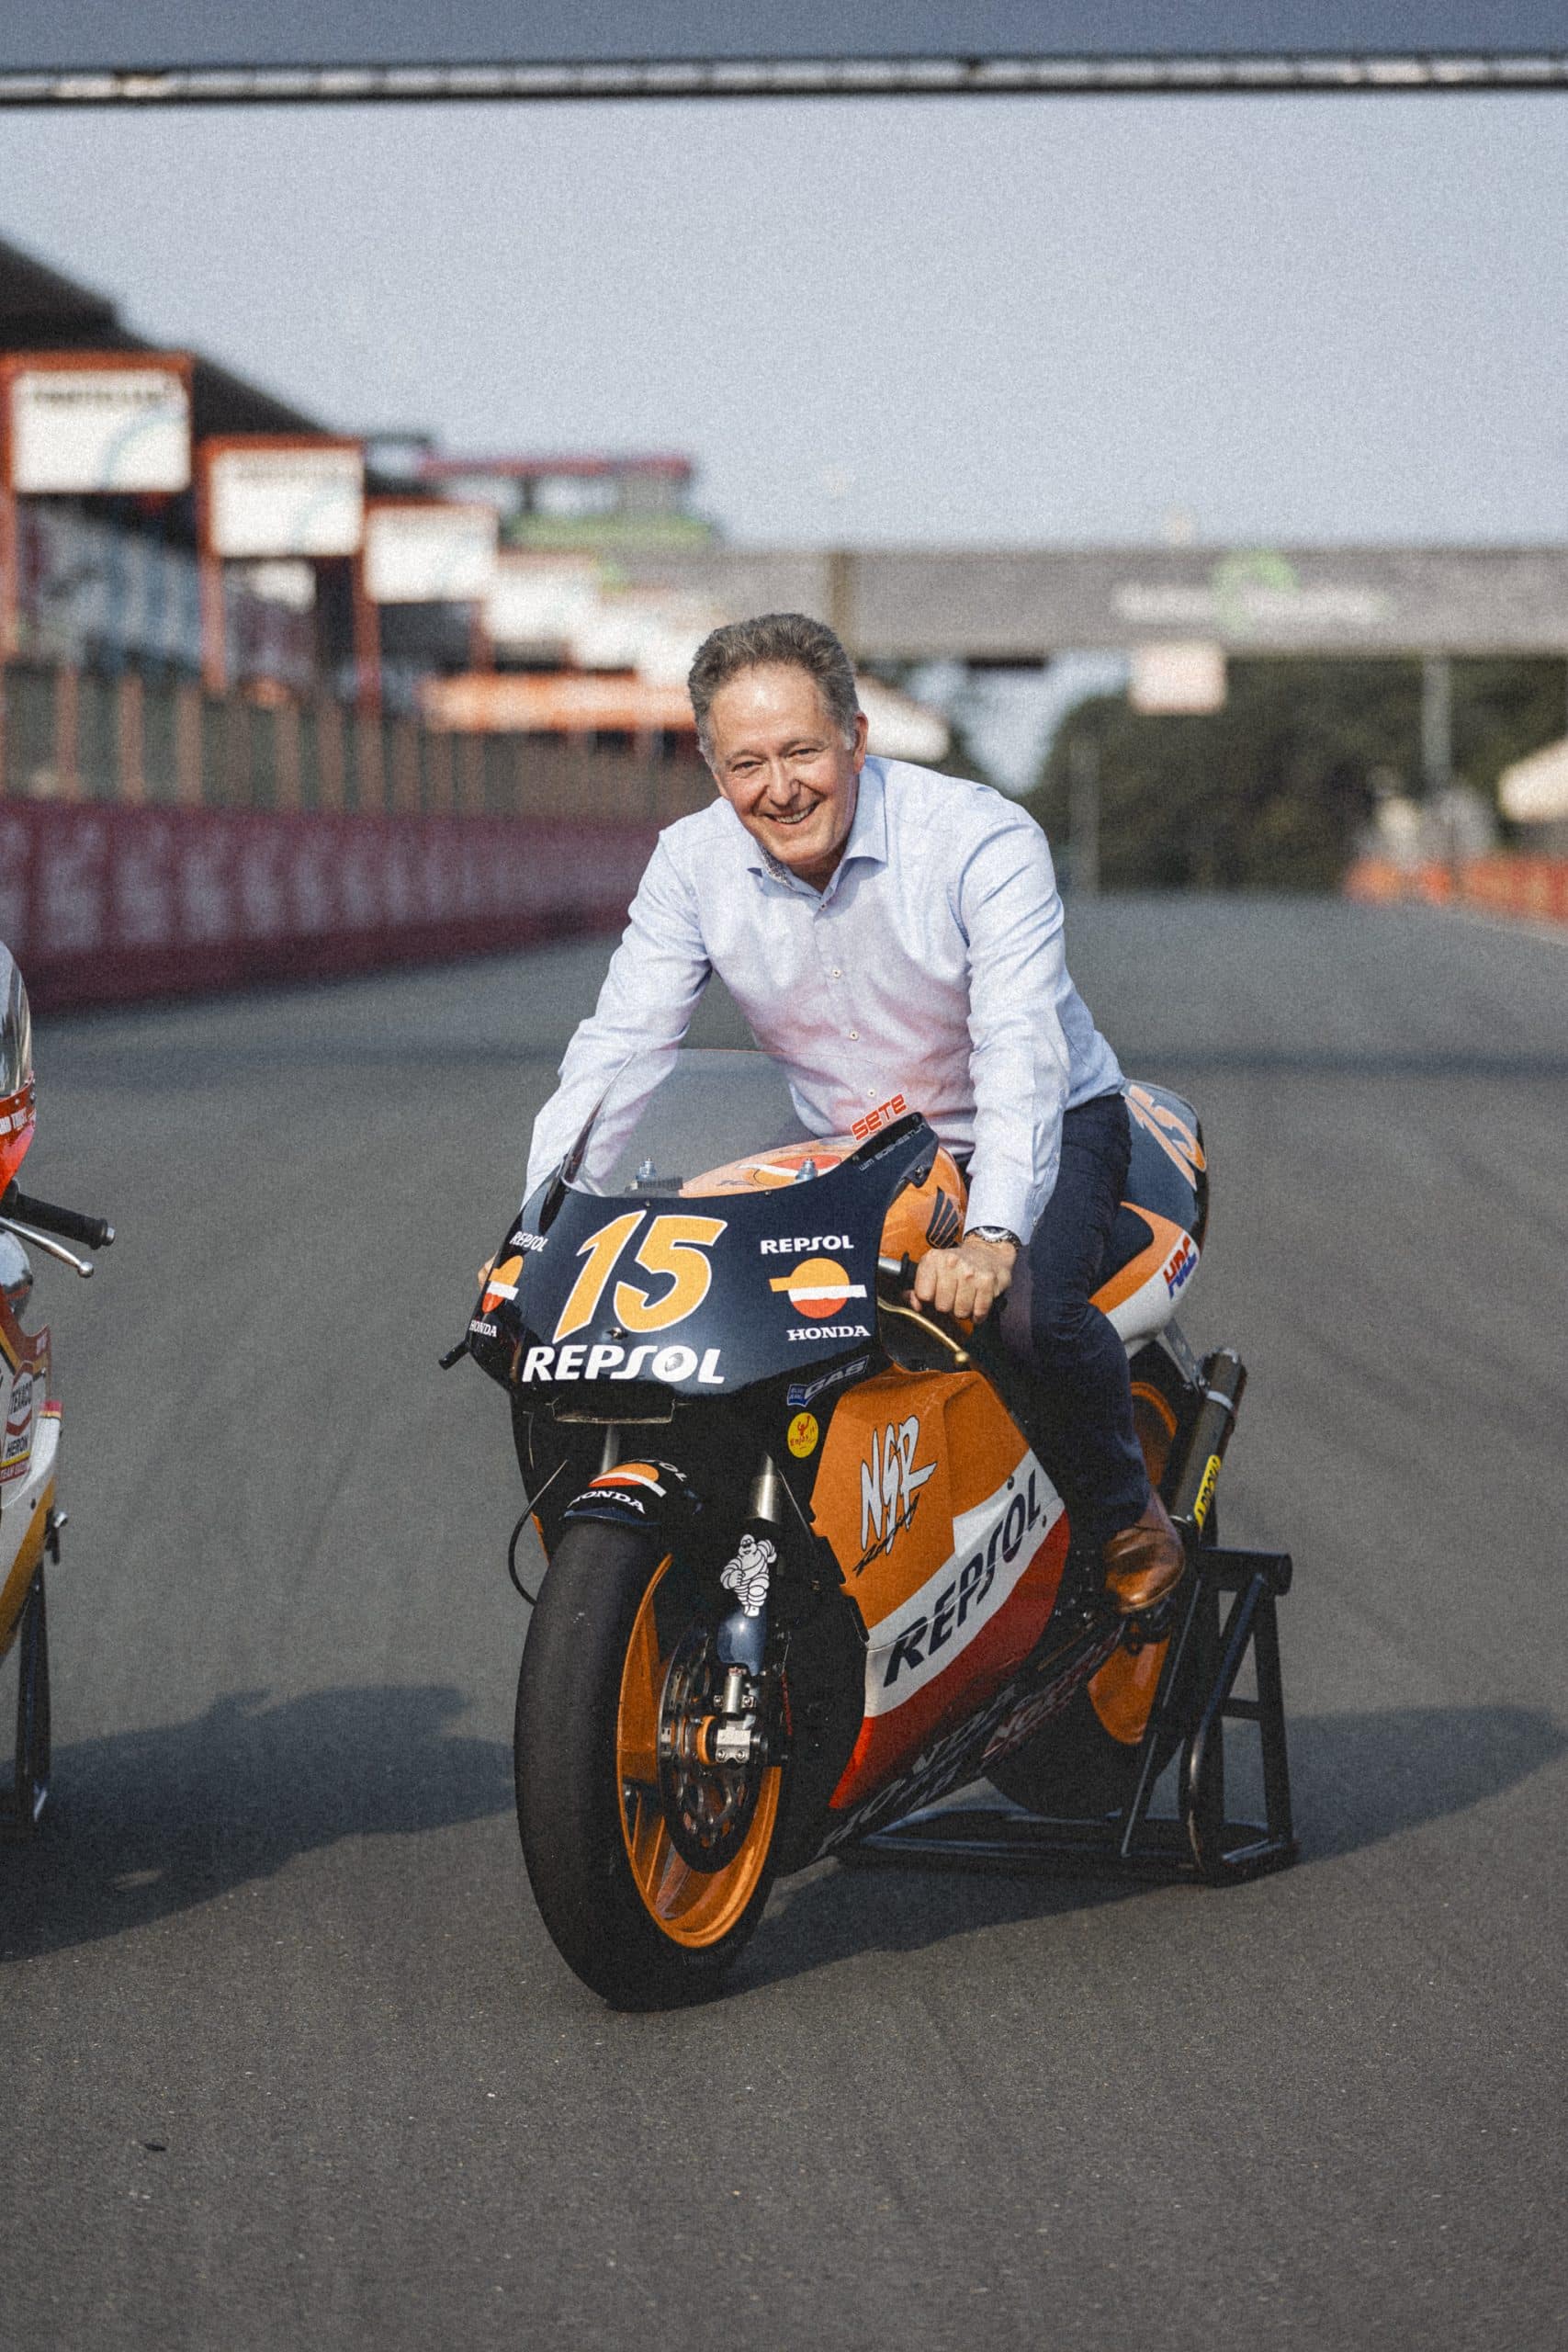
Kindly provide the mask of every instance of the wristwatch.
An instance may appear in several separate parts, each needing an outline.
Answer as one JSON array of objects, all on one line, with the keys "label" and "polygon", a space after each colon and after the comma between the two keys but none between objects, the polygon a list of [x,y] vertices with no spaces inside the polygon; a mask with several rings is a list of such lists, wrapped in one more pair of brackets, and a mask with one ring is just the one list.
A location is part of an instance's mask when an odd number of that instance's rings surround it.
[{"label": "wristwatch", "polygon": [[1018,1236],[1010,1228],[998,1225],[977,1225],[967,1227],[966,1237],[971,1236],[988,1243],[1010,1245],[1016,1250],[1021,1250],[1022,1245]]}]

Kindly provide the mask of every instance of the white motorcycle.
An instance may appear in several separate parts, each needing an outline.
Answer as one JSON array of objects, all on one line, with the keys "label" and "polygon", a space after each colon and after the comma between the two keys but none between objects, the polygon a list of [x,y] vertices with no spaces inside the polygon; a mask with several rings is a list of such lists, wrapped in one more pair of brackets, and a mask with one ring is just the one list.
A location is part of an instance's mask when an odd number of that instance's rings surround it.
[{"label": "white motorcycle", "polygon": [[56,1503],[62,1405],[52,1396],[51,1340],[47,1328],[28,1333],[23,1324],[34,1283],[27,1245],[89,1277],[95,1267],[68,1244],[101,1249],[113,1242],[113,1228],[105,1222],[21,1193],[14,1179],[34,1135],[35,1116],[29,1009],[21,976],[8,951],[0,944],[0,1662],[16,1653],[17,1683],[14,1780],[0,1792],[0,1833],[25,1838],[35,1830],[48,1800],[51,1736],[45,1563],[58,1560],[64,1515]]}]

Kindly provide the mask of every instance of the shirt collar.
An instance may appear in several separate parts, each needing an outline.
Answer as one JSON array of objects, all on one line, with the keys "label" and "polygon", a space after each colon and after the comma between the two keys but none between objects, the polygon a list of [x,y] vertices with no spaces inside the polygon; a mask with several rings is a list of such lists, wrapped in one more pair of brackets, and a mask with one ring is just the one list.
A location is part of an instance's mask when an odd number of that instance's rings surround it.
[{"label": "shirt collar", "polygon": [[756,873],[768,875],[788,887],[827,902],[835,893],[844,870],[855,860],[886,865],[887,858],[887,842],[884,762],[868,758],[861,770],[854,818],[840,863],[820,895],[795,876],[749,832],[744,832],[747,863]]}]

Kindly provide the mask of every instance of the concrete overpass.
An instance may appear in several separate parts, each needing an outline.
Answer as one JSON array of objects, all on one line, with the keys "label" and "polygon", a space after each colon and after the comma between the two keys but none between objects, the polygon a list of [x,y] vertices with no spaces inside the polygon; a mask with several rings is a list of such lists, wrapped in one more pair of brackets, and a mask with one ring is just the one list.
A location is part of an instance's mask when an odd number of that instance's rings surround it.
[{"label": "concrete overpass", "polygon": [[963,660],[985,666],[1036,665],[1058,652],[1200,639],[1234,653],[1350,656],[1568,654],[1568,547],[1170,548],[1160,547],[751,549],[721,547],[653,552],[628,549],[618,563],[632,581],[694,592],[732,616],[795,608],[828,620],[863,661]]}]

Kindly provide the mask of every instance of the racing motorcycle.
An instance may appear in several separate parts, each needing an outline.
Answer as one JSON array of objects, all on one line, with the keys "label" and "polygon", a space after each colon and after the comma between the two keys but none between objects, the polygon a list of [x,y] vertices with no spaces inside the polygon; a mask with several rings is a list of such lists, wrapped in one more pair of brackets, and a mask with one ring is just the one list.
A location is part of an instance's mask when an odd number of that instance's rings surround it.
[{"label": "racing motorcycle", "polygon": [[[563,1164],[509,1227],[459,1347],[507,1392],[526,1502],[512,1549],[531,1519],[548,1563],[522,1657],[514,1729],[517,1808],[526,1870],[548,1932],[577,1975],[615,2006],[644,2008],[687,2000],[715,1984],[756,1928],[773,1879],[825,1856],[1019,1862],[1063,1858],[1186,1868],[1214,1880],[1279,1865],[1293,1854],[1273,1600],[1290,1582],[1286,1555],[1220,1551],[1213,1498],[1246,1375],[1233,1350],[1196,1359],[1173,1317],[1205,1243],[1209,1175],[1192,1108],[1160,1086],[1130,1085],[1134,1157],[1097,1299],[1128,1347],[1140,1442],[1189,1550],[1189,1573],[1156,1611],[1130,1622],[1111,1611],[1098,1560],[1077,1553],[1032,1384],[987,1326],[967,1329],[912,1302],[915,1264],[964,1229],[964,1177],[927,1123],[897,1095],[843,1136],[735,1150],[739,1133],[782,1133],[792,1114],[746,1108],[758,1055],[686,1053],[650,1101],[639,1070],[624,1071]],[[1261,1731],[1267,1818],[1231,1822],[1224,1790],[1225,1727],[1248,1717]],[[980,1779],[1006,1802],[976,1816],[939,1802]],[[1153,1792],[1178,1760],[1177,1814],[1156,1818]],[[654,1149],[685,1155],[687,1173],[660,1173]]]},{"label": "racing motorcycle", "polygon": [[30,1837],[42,1816],[48,1796],[51,1738],[45,1563],[60,1559],[60,1532],[66,1520],[56,1500],[62,1406],[52,1396],[51,1340],[47,1328],[28,1333],[23,1324],[34,1283],[28,1248],[68,1264],[82,1277],[92,1276],[94,1265],[67,1244],[104,1249],[115,1238],[110,1225],[22,1193],[14,1180],[35,1132],[35,1089],[28,1001],[21,976],[8,951],[0,944],[0,1403],[4,1415],[0,1449],[0,1662],[16,1656],[17,1690],[15,1761],[11,1786],[0,1792],[0,1833]]}]

